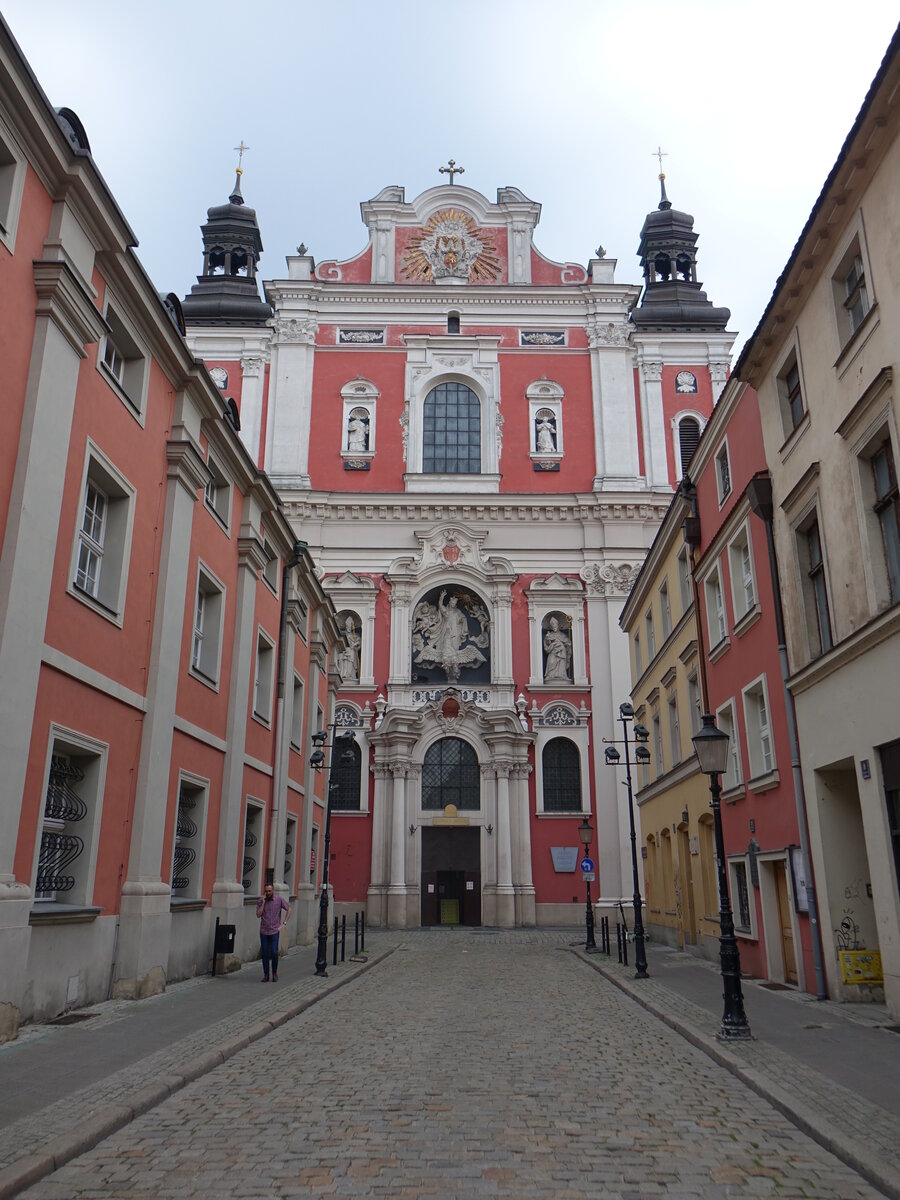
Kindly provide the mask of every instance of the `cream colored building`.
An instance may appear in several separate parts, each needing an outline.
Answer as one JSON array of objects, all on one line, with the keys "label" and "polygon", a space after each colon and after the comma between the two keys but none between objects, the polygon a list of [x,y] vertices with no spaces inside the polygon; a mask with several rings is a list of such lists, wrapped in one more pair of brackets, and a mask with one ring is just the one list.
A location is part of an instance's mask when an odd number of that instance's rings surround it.
[{"label": "cream colored building", "polygon": [[690,563],[681,524],[692,510],[680,490],[673,500],[624,607],[620,623],[629,640],[635,722],[649,731],[650,764],[632,771],[641,832],[641,852],[645,880],[646,926],[651,938],[679,948],[696,950],[711,958],[717,957],[719,931],[715,847],[707,777],[700,772],[690,739],[700,726],[702,683]]},{"label": "cream colored building", "polygon": [[889,1009],[900,1018],[900,505],[897,487],[900,323],[900,36],[896,35],[754,335],[743,352],[735,373],[757,389],[773,486],[775,539],[786,620],[791,690],[795,699],[814,871],[819,898],[829,993],[845,999],[880,998],[880,965]]}]

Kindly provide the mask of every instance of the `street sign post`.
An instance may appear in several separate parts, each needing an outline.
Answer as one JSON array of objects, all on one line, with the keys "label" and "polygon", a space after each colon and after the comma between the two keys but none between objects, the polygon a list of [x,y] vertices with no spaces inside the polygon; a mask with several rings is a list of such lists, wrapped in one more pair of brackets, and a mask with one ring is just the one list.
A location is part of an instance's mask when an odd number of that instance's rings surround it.
[{"label": "street sign post", "polygon": [[593,872],[595,866],[594,862],[591,858],[586,856],[581,860],[580,869],[584,872]]}]

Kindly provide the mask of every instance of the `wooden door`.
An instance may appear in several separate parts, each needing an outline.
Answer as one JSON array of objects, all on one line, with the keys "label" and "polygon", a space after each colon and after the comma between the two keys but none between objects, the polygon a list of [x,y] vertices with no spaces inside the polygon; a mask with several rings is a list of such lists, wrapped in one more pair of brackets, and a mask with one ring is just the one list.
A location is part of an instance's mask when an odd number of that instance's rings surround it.
[{"label": "wooden door", "polygon": [[774,870],[782,954],[785,982],[797,984],[798,978],[791,915],[791,903],[784,861],[774,863]]}]

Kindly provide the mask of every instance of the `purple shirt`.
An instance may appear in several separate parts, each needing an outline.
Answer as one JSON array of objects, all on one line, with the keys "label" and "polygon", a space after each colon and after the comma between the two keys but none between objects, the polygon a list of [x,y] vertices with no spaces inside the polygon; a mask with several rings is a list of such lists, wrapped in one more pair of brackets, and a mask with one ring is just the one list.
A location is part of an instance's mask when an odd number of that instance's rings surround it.
[{"label": "purple shirt", "polygon": [[272,935],[278,933],[282,922],[281,914],[282,910],[289,911],[289,906],[283,897],[275,895],[270,900],[264,897],[260,899],[256,911],[257,917],[261,917],[260,930],[261,935]]}]

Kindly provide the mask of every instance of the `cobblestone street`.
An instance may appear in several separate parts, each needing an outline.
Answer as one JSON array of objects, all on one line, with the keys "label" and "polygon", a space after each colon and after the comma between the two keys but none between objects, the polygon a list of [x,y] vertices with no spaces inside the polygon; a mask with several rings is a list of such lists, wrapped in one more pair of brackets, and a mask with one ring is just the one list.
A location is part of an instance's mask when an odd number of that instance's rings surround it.
[{"label": "cobblestone street", "polygon": [[568,936],[413,932],[386,961],[245,1050],[21,1194],[32,1200],[108,1197],[363,1197],[628,1197],[811,1197],[850,1200],[881,1195],[713,1061],[565,950]]}]

